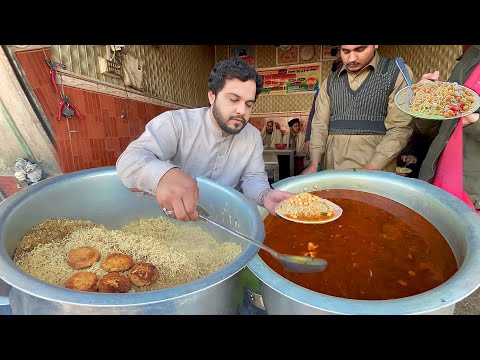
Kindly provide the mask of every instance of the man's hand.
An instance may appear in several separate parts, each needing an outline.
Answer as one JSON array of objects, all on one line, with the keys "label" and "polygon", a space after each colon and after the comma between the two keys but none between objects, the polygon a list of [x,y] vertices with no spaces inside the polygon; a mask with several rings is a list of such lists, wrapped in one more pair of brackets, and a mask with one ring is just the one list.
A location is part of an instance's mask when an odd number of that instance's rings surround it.
[{"label": "man's hand", "polygon": [[369,170],[379,170],[378,168],[373,165],[369,163],[365,165],[362,169]]},{"label": "man's hand", "polygon": [[302,175],[313,173],[316,173],[318,170],[318,162],[314,161],[311,161],[307,167],[301,172],[301,176]]},{"label": "man's hand", "polygon": [[417,158],[415,156],[411,155],[403,155],[402,154],[401,159],[406,165],[415,164],[417,163]]},{"label": "man's hand", "polygon": [[462,123],[463,127],[465,127],[478,121],[480,114],[478,113],[473,113],[469,115],[462,118]]},{"label": "man's hand", "polygon": [[419,85],[424,84],[432,81],[436,81],[438,80],[440,76],[439,71],[435,71],[432,73],[427,73],[423,75],[422,75],[421,79],[416,83]]},{"label": "man's hand", "polygon": [[166,172],[157,185],[156,194],[157,201],[160,207],[165,209],[174,211],[173,217],[183,221],[196,220],[198,219],[198,214],[196,207],[199,197],[199,189],[195,180],[179,168],[173,168]]},{"label": "man's hand", "polygon": [[264,200],[264,208],[271,214],[277,217],[277,213],[275,211],[275,206],[280,202],[285,199],[289,198],[295,195],[295,194],[289,192],[278,190],[270,190],[267,194]]},{"label": "man's hand", "polygon": [[304,146],[304,150],[307,155],[310,155],[310,150],[309,148],[310,144],[310,140],[306,141],[305,140]]}]

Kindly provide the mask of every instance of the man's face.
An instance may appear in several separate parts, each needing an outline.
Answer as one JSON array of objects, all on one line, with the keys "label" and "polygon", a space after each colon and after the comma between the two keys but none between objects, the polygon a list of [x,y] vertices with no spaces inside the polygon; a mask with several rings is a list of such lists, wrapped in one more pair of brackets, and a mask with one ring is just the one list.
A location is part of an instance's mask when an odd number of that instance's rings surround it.
[{"label": "man's face", "polygon": [[215,96],[211,91],[207,92],[212,109],[212,113],[215,120],[220,129],[225,133],[234,135],[240,132],[245,126],[249,120],[253,104],[255,103],[256,83],[252,79],[245,82],[237,79],[226,80],[224,88]]},{"label": "man's face", "polygon": [[349,71],[354,73],[359,71],[365,67],[373,58],[378,45],[340,45],[340,54],[343,62]]},{"label": "man's face", "polygon": [[271,134],[273,131],[273,121],[268,121],[266,124],[266,133]]},{"label": "man's face", "polygon": [[291,132],[295,134],[297,134],[299,132],[300,128],[300,124],[298,122],[294,124],[293,124],[291,128],[290,129]]}]

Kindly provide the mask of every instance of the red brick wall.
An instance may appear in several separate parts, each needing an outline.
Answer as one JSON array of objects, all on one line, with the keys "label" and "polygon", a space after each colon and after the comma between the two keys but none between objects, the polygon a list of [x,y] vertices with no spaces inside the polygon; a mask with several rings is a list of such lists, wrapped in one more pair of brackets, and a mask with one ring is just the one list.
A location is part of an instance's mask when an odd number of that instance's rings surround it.
[{"label": "red brick wall", "polygon": [[[61,100],[55,89],[50,77],[49,68],[44,60],[45,56],[43,50],[32,50],[34,51],[17,52],[17,57],[35,94],[41,105],[55,133],[55,146],[59,165],[64,173],[90,168],[115,165],[117,158],[130,142],[135,139],[143,132],[145,124],[154,117],[171,108],[95,92],[65,86],[62,91],[68,96],[72,105],[78,109],[84,120],[80,119],[76,114],[69,119],[63,116],[58,120],[58,108]],[[127,109],[127,116],[123,119],[120,114]],[[50,51],[46,49],[46,55],[50,58]],[[60,92],[62,87],[58,85]]]},{"label": "red brick wall", "polygon": [[0,202],[5,199],[26,187],[26,185],[21,188],[20,189],[17,185],[18,180],[13,176],[0,176]]}]

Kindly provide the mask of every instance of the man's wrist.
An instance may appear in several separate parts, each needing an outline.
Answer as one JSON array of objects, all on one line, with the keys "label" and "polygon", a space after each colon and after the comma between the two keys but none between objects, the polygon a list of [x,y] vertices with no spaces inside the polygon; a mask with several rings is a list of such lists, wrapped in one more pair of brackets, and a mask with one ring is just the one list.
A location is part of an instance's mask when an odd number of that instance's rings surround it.
[{"label": "man's wrist", "polygon": [[265,207],[264,204],[266,197],[271,190],[273,190],[270,188],[268,188],[266,189],[260,193],[258,202],[260,206]]}]

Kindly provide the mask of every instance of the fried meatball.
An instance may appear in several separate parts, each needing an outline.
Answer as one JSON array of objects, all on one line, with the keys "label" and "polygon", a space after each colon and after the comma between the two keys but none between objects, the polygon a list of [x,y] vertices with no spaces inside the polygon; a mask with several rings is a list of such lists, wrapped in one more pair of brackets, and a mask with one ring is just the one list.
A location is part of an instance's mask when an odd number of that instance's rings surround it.
[{"label": "fried meatball", "polygon": [[133,266],[133,258],[128,255],[120,253],[112,253],[105,257],[101,264],[103,269],[108,272],[120,272],[125,271],[129,269]]},{"label": "fried meatball", "polygon": [[121,273],[117,272],[109,272],[101,278],[98,284],[98,291],[104,293],[125,293],[131,290],[131,283],[128,277]]},{"label": "fried meatball", "polygon": [[92,247],[86,246],[75,248],[68,252],[66,262],[73,268],[77,270],[87,268],[89,267],[99,260],[100,256],[100,252],[96,249]]},{"label": "fried meatball", "polygon": [[131,269],[128,274],[128,276],[133,284],[140,287],[149,285],[153,283],[156,279],[158,277],[159,273],[158,269],[152,264],[148,263],[136,263]]},{"label": "fried meatball", "polygon": [[70,277],[66,282],[65,287],[71,289],[82,291],[91,292],[95,292],[98,290],[97,286],[98,278],[96,274],[92,272],[78,272]]}]

